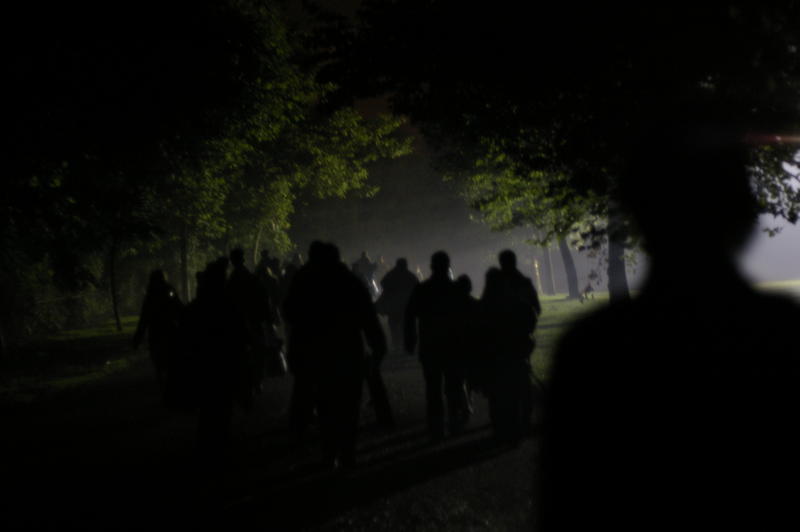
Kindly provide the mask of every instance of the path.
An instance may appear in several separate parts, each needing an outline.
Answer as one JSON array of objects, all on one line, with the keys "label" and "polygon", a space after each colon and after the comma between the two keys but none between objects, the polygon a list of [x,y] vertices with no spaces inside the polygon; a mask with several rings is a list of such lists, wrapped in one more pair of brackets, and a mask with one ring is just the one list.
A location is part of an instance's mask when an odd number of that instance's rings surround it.
[{"label": "path", "polygon": [[143,357],[130,371],[109,378],[102,383],[47,397],[33,403],[0,405],[4,425],[0,473],[4,487],[0,525],[5,530],[27,526],[127,529],[152,528],[158,523],[183,529],[200,528],[212,524],[230,529],[388,531],[411,530],[526,530],[531,509],[532,460],[535,438],[513,449],[492,446],[484,399],[476,398],[476,413],[466,434],[437,445],[428,445],[424,430],[424,396],[421,370],[415,357],[392,355],[385,362],[384,375],[399,427],[391,434],[377,429],[369,407],[363,409],[357,470],[343,474],[332,474],[319,467],[319,453],[315,444],[299,449],[291,446],[285,428],[291,378],[270,379],[253,412],[236,416],[233,449],[228,475],[222,483],[209,487],[194,475],[191,454],[196,418],[161,409],[148,363]]}]

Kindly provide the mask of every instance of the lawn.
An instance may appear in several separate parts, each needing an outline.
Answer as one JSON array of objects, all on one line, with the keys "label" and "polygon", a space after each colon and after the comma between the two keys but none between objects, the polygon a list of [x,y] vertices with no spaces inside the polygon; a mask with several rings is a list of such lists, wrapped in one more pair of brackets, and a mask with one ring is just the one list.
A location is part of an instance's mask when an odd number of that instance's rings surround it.
[{"label": "lawn", "polygon": [[34,400],[43,395],[94,382],[129,368],[146,359],[146,347],[134,352],[130,344],[138,319],[135,315],[122,318],[123,331],[117,331],[113,320],[88,328],[68,330],[40,339],[34,340],[14,351],[8,360],[4,361],[0,375],[0,401],[26,402]]},{"label": "lawn", "polygon": [[[107,376],[129,369],[134,365],[147,362],[146,347],[142,346],[139,351],[133,351],[130,342],[137,323],[136,315],[122,318],[123,332],[118,332],[112,319],[94,327],[64,331],[31,343],[17,351],[13,358],[5,362],[0,373],[0,400],[29,401],[41,395],[97,381]],[[532,356],[532,365],[535,373],[543,382],[548,379],[553,355],[560,335],[579,317],[608,303],[608,293],[596,292],[594,298],[584,303],[567,299],[566,294],[546,295],[541,296],[542,314],[535,333],[536,347]],[[781,293],[800,298],[800,280],[786,280],[758,284],[757,289],[770,293]]]},{"label": "lawn", "polygon": [[[110,375],[127,369],[146,358],[147,348],[143,346],[137,351],[132,350],[130,343],[137,322],[137,316],[123,317],[123,332],[118,332],[112,320],[94,327],[63,331],[25,346],[15,353],[14,358],[6,363],[0,373],[0,401],[31,401],[42,395],[93,382]],[[569,323],[579,316],[607,302],[607,296],[601,293],[587,303],[566,300],[566,295],[542,296],[543,312],[535,333],[537,345],[532,358],[534,370],[541,380],[547,378],[551,359],[558,337]]]}]

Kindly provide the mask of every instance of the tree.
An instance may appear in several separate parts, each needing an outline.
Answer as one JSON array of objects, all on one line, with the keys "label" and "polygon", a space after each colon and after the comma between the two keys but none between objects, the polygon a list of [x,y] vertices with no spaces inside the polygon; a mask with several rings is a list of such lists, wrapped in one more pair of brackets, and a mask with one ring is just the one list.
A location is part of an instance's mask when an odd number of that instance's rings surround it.
[{"label": "tree", "polygon": [[[589,233],[609,237],[609,279],[612,298],[626,297],[623,254],[634,232],[613,202],[618,175],[625,171],[627,155],[638,132],[661,117],[677,117],[700,106],[706,113],[749,124],[754,131],[779,132],[798,122],[797,4],[766,7],[748,2],[651,6],[573,5],[553,3],[519,7],[509,3],[492,9],[450,1],[417,0],[405,2],[367,1],[356,26],[343,33],[345,43],[336,47],[340,60],[331,72],[366,94],[389,94],[395,111],[410,116],[439,153],[439,163],[449,174],[479,180],[483,187],[525,189],[524,207],[532,208],[513,219],[515,224],[527,219],[554,237],[582,223],[595,225]],[[795,220],[798,212],[798,197],[777,164],[792,151],[789,145],[773,144],[758,179],[763,209]]]},{"label": "tree", "polygon": [[290,31],[279,2],[251,0],[202,1],[197,2],[139,3],[122,17],[87,6],[63,6],[43,14],[23,6],[10,14],[22,37],[10,48],[18,52],[6,62],[12,105],[5,124],[18,138],[6,161],[7,177],[0,186],[0,244],[11,252],[0,255],[1,267],[18,277],[26,262],[47,261],[66,286],[89,275],[85,262],[97,253],[105,255],[112,305],[118,316],[117,267],[120,256],[147,250],[179,248],[182,292],[188,297],[192,248],[213,248],[215,253],[227,251],[218,240],[255,226],[285,251],[290,246],[286,233],[297,192],[308,189],[318,195],[341,195],[367,187],[365,165],[379,157],[396,157],[409,151],[409,143],[394,134],[401,120],[388,117],[371,120],[327,100],[335,86],[317,81],[315,64],[306,57],[299,34]]}]

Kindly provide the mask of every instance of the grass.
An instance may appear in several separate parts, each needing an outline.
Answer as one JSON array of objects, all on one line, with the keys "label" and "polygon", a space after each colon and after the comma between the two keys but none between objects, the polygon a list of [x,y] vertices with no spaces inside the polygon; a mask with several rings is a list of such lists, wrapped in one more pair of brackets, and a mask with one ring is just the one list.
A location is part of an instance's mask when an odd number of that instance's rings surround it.
[{"label": "grass", "polygon": [[[536,347],[532,356],[532,364],[534,372],[541,380],[546,381],[549,376],[553,356],[560,335],[567,330],[569,324],[587,313],[597,309],[608,302],[608,292],[596,292],[594,298],[585,303],[567,299],[567,294],[545,295],[540,296],[543,311],[535,333]],[[754,286],[759,291],[782,294],[800,300],[800,279],[785,280],[758,283]]]},{"label": "grass", "polygon": [[[129,369],[146,358],[147,348],[143,345],[137,353],[131,349],[130,342],[138,320],[135,315],[122,318],[123,331],[118,333],[113,319],[92,327],[64,331],[30,343],[18,350],[13,358],[5,363],[0,374],[0,401],[30,402],[43,395],[90,384],[112,375]],[[566,293],[541,297],[542,315],[535,334],[537,345],[532,357],[533,368],[539,378],[546,380],[549,374],[550,363],[560,334],[578,317],[603,305],[608,299],[606,294],[598,293],[593,300],[583,303],[566,299]]]},{"label": "grass", "polygon": [[97,341],[103,338],[108,339],[122,335],[130,339],[138,323],[138,316],[126,316],[121,318],[121,322],[123,329],[122,333],[117,331],[115,322],[112,319],[93,327],[61,331],[44,339],[44,343],[50,343],[64,341],[72,341],[76,342],[85,341],[92,343]]},{"label": "grass", "polygon": [[[137,353],[131,349],[130,342],[138,320],[135,315],[122,318],[123,331],[118,333],[112,320],[87,328],[67,330],[31,343],[18,350],[10,360],[5,361],[0,372],[0,401],[31,401],[44,394],[81,386],[95,382],[111,375],[127,370],[146,359],[146,347],[142,346]],[[532,364],[535,374],[544,381],[549,378],[552,358],[560,336],[576,319],[601,307],[608,302],[608,293],[596,292],[594,298],[584,303],[567,299],[566,294],[541,295],[542,312],[535,335],[536,347],[532,356]],[[756,285],[757,289],[774,293],[781,293],[800,298],[800,279],[760,283]]]},{"label": "grass", "polygon": [[136,352],[129,345],[138,320],[134,315],[122,319],[123,330],[118,332],[112,319],[93,327],[63,331],[53,335],[33,341],[15,350],[8,360],[4,361],[0,375],[0,401],[30,402],[43,395],[96,382],[108,376],[128,369],[146,357],[146,347]]},{"label": "grass", "polygon": [[800,298],[800,279],[793,280],[789,280],[765,282],[756,284],[756,289],[771,293],[780,293],[795,298]]}]

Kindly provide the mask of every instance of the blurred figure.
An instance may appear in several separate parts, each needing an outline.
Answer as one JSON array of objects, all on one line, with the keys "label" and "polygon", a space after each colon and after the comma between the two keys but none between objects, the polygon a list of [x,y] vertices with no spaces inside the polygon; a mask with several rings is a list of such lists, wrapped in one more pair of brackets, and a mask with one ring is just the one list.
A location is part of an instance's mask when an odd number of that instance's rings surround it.
[{"label": "blurred figure", "polygon": [[182,335],[190,362],[190,368],[195,380],[193,389],[198,411],[197,450],[199,459],[212,475],[221,474],[230,442],[230,433],[234,407],[237,400],[241,400],[242,369],[245,365],[245,351],[248,335],[244,319],[226,289],[227,258],[221,257],[208,265],[198,278],[198,297],[187,306],[181,325]]},{"label": "blurred figure", "polygon": [[283,308],[283,304],[290,288],[293,278],[296,273],[303,264],[303,259],[301,253],[295,253],[290,261],[284,264],[283,271],[280,275],[279,282],[279,300],[278,305],[281,310]]},{"label": "blurred figure", "polygon": [[490,369],[487,359],[486,346],[486,335],[484,322],[479,301],[472,296],[472,282],[468,275],[459,275],[455,282],[459,307],[459,332],[458,336],[459,346],[459,357],[457,370],[464,382],[467,410],[466,415],[467,419],[474,412],[472,397],[474,390],[486,394],[487,387],[487,376]]},{"label": "blurred figure", "polygon": [[165,273],[161,269],[150,272],[148,285],[136,331],[132,341],[134,349],[138,349],[145,335],[147,335],[148,349],[155,370],[160,391],[164,395],[171,360],[178,348],[177,336],[180,317],[183,306],[175,290],[167,281]]},{"label": "blurred figure", "polygon": [[278,276],[280,275],[280,264],[278,259],[270,256],[268,250],[261,250],[260,259],[255,269],[254,273],[261,286],[261,290],[265,291],[267,295],[271,322],[277,323],[279,315],[278,302],[280,293]]},{"label": "blurred figure", "polygon": [[800,437],[794,425],[800,400],[800,360],[796,333],[800,310],[789,298],[756,292],[740,275],[733,260],[757,219],[757,206],[748,179],[749,160],[741,129],[734,124],[690,120],[658,122],[636,136],[638,140],[620,184],[619,202],[639,228],[651,260],[648,278],[636,298],[611,304],[576,323],[559,343],[550,384],[540,469],[541,529],[549,532],[607,528],[618,530],[677,530],[687,527],[710,530],[779,530],[797,527],[798,477],[800,473]]},{"label": "blurred figure", "polygon": [[244,263],[244,252],[242,248],[235,248],[230,252],[231,273],[226,284],[226,296],[234,312],[234,317],[242,321],[242,328],[245,332],[245,356],[239,388],[240,400],[245,407],[251,407],[255,393],[260,392],[263,379],[265,362],[268,355],[268,346],[273,335],[273,319],[270,299],[267,289],[254,274],[247,269]]},{"label": "blurred figure", "polygon": [[462,381],[452,370],[459,355],[457,338],[459,314],[458,295],[454,284],[449,275],[450,267],[449,256],[443,251],[437,251],[431,258],[432,275],[429,279],[415,286],[407,305],[405,319],[405,347],[407,352],[413,353],[418,343],[420,359],[425,379],[428,433],[433,442],[441,440],[445,434],[445,414],[442,393],[447,397],[447,419],[450,431],[457,434],[463,427],[463,414],[467,409]]},{"label": "blurred figure", "polygon": [[[380,365],[383,359],[373,359],[366,369],[366,382],[369,395],[368,405],[375,409],[376,423],[379,427],[390,430],[395,428],[394,417],[388,397],[388,393],[380,371]],[[362,252],[360,259],[352,265],[352,272],[364,285],[370,294],[371,299],[375,298],[378,292],[374,278],[374,274],[377,269],[377,263],[370,262],[366,252]],[[376,312],[381,312],[376,301]]]},{"label": "blurred figure", "polygon": [[405,310],[412,292],[414,288],[419,282],[416,276],[408,270],[408,265],[405,258],[398,258],[395,267],[387,273],[380,282],[382,289],[381,295],[376,305],[380,313],[387,316],[393,347],[399,351],[403,346],[404,322]]},{"label": "blurred figure", "polygon": [[374,273],[374,278],[376,279],[380,278],[382,279],[390,270],[389,266],[383,255],[380,255],[376,262],[376,269]]},{"label": "blurred figure", "polygon": [[284,305],[284,313],[290,328],[289,347],[289,364],[297,385],[303,386],[312,399],[320,418],[325,461],[331,468],[355,466],[355,454],[362,387],[368,362],[364,349],[362,333],[371,351],[372,361],[380,361],[386,353],[386,341],[369,294],[361,281],[341,263],[338,249],[332,245],[316,241],[310,245],[308,263],[297,272]]},{"label": "blurred figure", "polygon": [[534,347],[532,336],[541,311],[539,300],[531,279],[525,276],[517,269],[516,256],[512,250],[504,250],[499,255],[500,269],[492,268],[487,273],[481,304],[487,327],[487,349],[492,362],[488,382],[488,394],[491,420],[498,439],[505,442],[516,442],[529,433],[532,410],[532,376],[530,357]]},{"label": "blurred figure", "polygon": [[352,271],[365,285],[368,289],[371,296],[374,300],[378,295],[378,288],[375,279],[375,273],[377,269],[377,263],[371,261],[366,251],[363,250],[358,260],[352,264]]}]

